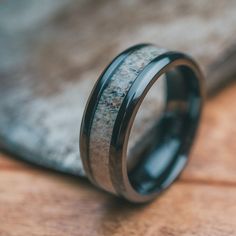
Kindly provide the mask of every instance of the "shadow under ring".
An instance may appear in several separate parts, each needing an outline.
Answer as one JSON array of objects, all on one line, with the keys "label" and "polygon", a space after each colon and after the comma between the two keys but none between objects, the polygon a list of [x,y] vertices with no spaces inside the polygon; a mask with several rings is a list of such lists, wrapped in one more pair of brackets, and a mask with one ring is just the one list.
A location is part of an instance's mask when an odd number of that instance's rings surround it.
[{"label": "shadow under ring", "polygon": [[[197,64],[188,56],[179,52],[168,51],[150,44],[141,44],[132,47],[123,52],[114,59],[103,72],[92,90],[85,109],[81,126],[80,141],[80,151],[85,171],[89,179],[97,186],[109,192],[123,197],[132,202],[146,202],[152,200],[171,184],[179,175],[186,165],[191,147],[198,126],[203,104],[203,76]],[[153,130],[151,143],[145,149],[135,166],[129,171],[127,167],[127,148],[131,129],[136,115],[144,99],[153,85],[162,75],[166,75],[167,95],[165,109],[161,118]]]}]

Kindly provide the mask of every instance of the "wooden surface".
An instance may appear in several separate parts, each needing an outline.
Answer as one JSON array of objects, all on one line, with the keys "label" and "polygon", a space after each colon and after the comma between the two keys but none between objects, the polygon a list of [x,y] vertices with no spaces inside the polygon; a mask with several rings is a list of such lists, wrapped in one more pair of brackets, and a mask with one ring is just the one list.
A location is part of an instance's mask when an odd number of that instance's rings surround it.
[{"label": "wooden surface", "polygon": [[160,197],[150,204],[140,206],[130,204],[97,189],[85,180],[60,174],[31,165],[15,159],[4,154],[0,154],[0,236],[51,235],[49,236],[72,235],[144,235],[173,236],[178,235],[221,236],[236,235],[236,147],[235,142],[236,138],[236,84],[234,83],[217,96],[207,101],[198,138],[191,156],[191,160],[187,168],[179,180],[167,191]]}]

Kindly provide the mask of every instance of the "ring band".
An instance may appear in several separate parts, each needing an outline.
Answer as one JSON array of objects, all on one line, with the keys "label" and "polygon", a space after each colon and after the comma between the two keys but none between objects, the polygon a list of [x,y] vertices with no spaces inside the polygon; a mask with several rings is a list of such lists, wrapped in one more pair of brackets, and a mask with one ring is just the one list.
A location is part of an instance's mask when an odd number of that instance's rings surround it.
[{"label": "ring band", "polygon": [[[90,180],[96,185],[105,190],[134,202],[145,202],[153,199],[177,178],[187,162],[188,156],[198,125],[203,103],[203,76],[195,62],[189,57],[182,53],[169,51],[150,44],[140,44],[127,49],[116,57],[104,71],[93,88],[85,109],[81,126],[80,141],[80,151],[85,171]],[[127,167],[127,149],[129,137],[134,120],[139,108],[148,92],[157,79],[162,75],[166,77],[167,97],[164,112],[157,126],[151,131],[155,134],[150,147],[148,147],[142,158],[130,171]]]}]

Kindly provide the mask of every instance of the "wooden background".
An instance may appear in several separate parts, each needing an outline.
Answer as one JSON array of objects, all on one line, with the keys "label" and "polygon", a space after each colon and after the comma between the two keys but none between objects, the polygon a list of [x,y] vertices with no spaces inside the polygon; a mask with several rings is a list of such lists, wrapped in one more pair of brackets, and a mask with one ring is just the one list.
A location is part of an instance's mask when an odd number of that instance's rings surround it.
[{"label": "wooden background", "polygon": [[[87,180],[62,174],[32,165],[6,154],[0,154],[0,236],[58,236],[62,235],[113,236],[135,235],[139,236],[223,236],[236,235],[236,124],[236,83],[234,82],[216,96],[207,101],[199,134],[194,147],[189,164],[179,180],[159,198],[149,204],[136,206],[96,189]],[[89,83],[88,77],[95,80],[99,73],[113,56],[128,46],[142,42],[153,42],[165,47],[190,53],[200,62],[207,75],[208,88],[221,79],[225,80],[235,74],[236,51],[235,46],[235,11],[236,7],[235,0],[222,1],[148,0],[150,1],[66,0],[26,0],[22,1],[2,1],[0,12],[0,79],[10,82],[14,79],[18,82],[21,78],[43,82],[48,86],[48,81],[52,82],[52,78],[75,80],[85,80]],[[11,125],[9,130],[14,130],[8,114],[0,112]],[[4,103],[3,92],[10,94],[3,86],[0,103]],[[76,91],[78,98],[73,100],[77,108],[81,94]],[[5,128],[5,124],[0,121],[0,127]],[[15,105],[13,111],[18,107],[22,110],[22,106]],[[58,80],[53,81],[58,85]],[[43,145],[39,146],[40,152]]]},{"label": "wooden background", "polygon": [[61,174],[34,166],[18,160],[5,154],[0,154],[0,236],[43,235],[47,236],[74,235],[105,235],[109,236],[118,235],[126,235],[191,236],[195,235],[202,236],[223,236],[236,235],[236,147],[235,143],[236,131],[236,83],[229,86],[215,97],[208,100],[204,112],[201,128],[191,156],[191,161],[179,180],[167,191],[160,197],[151,203],[144,205],[133,205],[101,191],[95,188],[86,180]]}]

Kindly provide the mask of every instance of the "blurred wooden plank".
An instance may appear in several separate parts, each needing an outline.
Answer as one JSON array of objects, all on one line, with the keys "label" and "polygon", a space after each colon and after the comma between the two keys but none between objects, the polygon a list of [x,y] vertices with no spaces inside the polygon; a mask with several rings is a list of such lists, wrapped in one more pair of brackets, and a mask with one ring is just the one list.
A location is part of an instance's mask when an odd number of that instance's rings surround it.
[{"label": "blurred wooden plank", "polygon": [[201,235],[227,236],[236,234],[236,206],[235,202],[236,196],[236,175],[235,140],[236,128],[234,124],[236,116],[236,84],[233,84],[216,97],[208,101],[204,112],[201,129],[189,164],[179,181],[161,196],[150,204],[139,206],[133,205],[103,192],[95,188],[86,180],[61,174],[33,166],[1,154],[0,157],[0,235],[9,236],[21,236],[28,235],[37,236],[42,235],[46,236],[75,235],[146,235],[173,236],[182,235],[186,236]]},{"label": "blurred wooden plank", "polygon": [[236,183],[236,147],[235,143],[236,139],[236,127],[235,123],[236,119],[236,83],[233,83],[229,86],[217,96],[207,101],[201,124],[201,126],[191,157],[190,163],[184,173],[183,178],[192,179],[196,179],[208,182],[215,181],[221,182]]},{"label": "blurred wooden plank", "polygon": [[96,190],[91,185],[69,177],[32,170],[32,171],[16,173],[6,171],[0,173],[1,184],[0,205],[0,235],[46,235],[50,236],[71,235],[160,235],[212,235],[216,236],[229,235],[236,235],[236,230],[235,221],[236,207],[235,203],[236,191],[235,187],[214,186],[197,184],[189,184],[178,182],[172,188],[151,204],[140,206],[129,204],[107,194]]},{"label": "blurred wooden plank", "polygon": [[5,154],[0,154],[0,171],[12,170],[21,169],[27,169],[32,168],[32,166],[22,162],[23,161],[18,161],[16,158],[15,160],[9,157],[9,155]]}]

